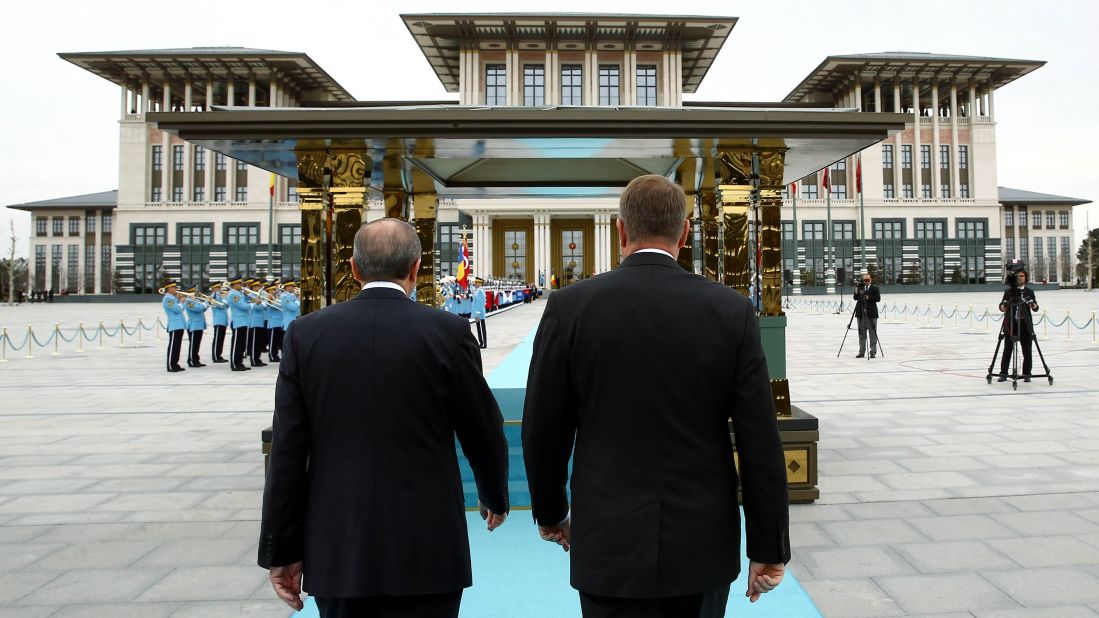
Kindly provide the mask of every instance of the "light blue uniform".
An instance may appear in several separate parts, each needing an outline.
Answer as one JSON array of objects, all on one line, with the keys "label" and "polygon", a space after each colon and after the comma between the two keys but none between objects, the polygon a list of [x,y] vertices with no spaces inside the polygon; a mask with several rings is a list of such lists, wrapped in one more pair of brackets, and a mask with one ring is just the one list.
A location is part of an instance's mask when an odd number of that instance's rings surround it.
[{"label": "light blue uniform", "polygon": [[178,299],[173,295],[169,294],[165,294],[162,300],[162,305],[167,317],[167,331],[170,332],[178,330],[184,330],[186,326],[184,319],[184,310],[182,305]]},{"label": "light blue uniform", "polygon": [[214,298],[219,301],[220,305],[211,305],[212,314],[212,318],[211,322],[213,326],[228,326],[228,318],[227,297],[215,294]]},{"label": "light blue uniform", "polygon": [[300,300],[296,295],[285,291],[279,296],[279,302],[282,307],[281,313],[282,317],[281,327],[284,329],[288,328],[290,324],[300,314]]},{"label": "light blue uniform", "polygon": [[252,303],[250,317],[248,325],[252,328],[265,328],[268,310],[267,306],[263,301]]},{"label": "light blue uniform", "polygon": [[187,331],[201,331],[206,329],[205,312],[208,308],[207,303],[194,299],[189,299],[183,303],[187,318]]},{"label": "light blue uniform", "polygon": [[486,319],[486,294],[482,287],[478,287],[472,297],[472,306],[471,317],[475,319]]},{"label": "light blue uniform", "polygon": [[232,310],[231,315],[231,323],[233,329],[248,327],[252,305],[247,300],[243,292],[239,290],[230,290],[229,294],[227,298],[227,303]]},{"label": "light blue uniform", "polygon": [[453,314],[457,314],[457,303],[452,290],[448,289],[445,292],[444,311]]}]

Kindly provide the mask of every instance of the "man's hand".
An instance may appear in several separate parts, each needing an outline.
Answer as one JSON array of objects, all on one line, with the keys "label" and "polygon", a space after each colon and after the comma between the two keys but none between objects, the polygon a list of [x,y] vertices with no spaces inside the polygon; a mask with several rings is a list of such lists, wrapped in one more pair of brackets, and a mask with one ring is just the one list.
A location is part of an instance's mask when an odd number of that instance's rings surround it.
[{"label": "man's hand", "polygon": [[498,514],[494,513],[489,509],[478,501],[479,512],[483,520],[487,521],[487,530],[491,532],[503,524],[508,514]]},{"label": "man's hand", "polygon": [[553,526],[538,526],[539,533],[542,539],[546,541],[555,543],[561,546],[565,552],[569,552],[571,547],[571,523],[569,519],[560,524]]},{"label": "man's hand", "polygon": [[749,566],[747,590],[745,596],[750,598],[750,602],[754,603],[758,600],[761,594],[771,591],[781,583],[785,568],[783,563],[768,564],[751,561]]},{"label": "man's hand", "polygon": [[269,577],[273,587],[278,597],[295,610],[300,611],[303,607],[303,602],[301,598],[303,561],[299,561],[288,565],[271,567]]}]

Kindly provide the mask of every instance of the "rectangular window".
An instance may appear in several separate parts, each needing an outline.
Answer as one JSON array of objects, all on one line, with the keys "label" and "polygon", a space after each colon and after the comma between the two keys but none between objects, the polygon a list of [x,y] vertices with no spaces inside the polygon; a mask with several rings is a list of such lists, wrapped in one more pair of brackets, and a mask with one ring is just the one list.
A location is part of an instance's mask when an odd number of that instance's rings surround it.
[{"label": "rectangular window", "polygon": [[782,240],[794,240],[794,226],[793,222],[789,221],[782,221]]},{"label": "rectangular window", "polygon": [[983,239],[987,238],[987,228],[986,221],[982,220],[959,220],[956,222],[957,228],[957,238],[962,239]]},{"label": "rectangular window", "polygon": [[227,166],[226,160],[227,158],[224,154],[220,153],[215,153],[215,171],[225,171]]},{"label": "rectangular window", "polygon": [[113,274],[111,266],[111,254],[112,250],[109,244],[102,245],[101,266],[101,282],[100,291],[103,293],[109,293],[112,291],[113,279]]},{"label": "rectangular window", "polygon": [[802,184],[802,197],[805,199],[818,199],[818,187],[814,182]]},{"label": "rectangular window", "polygon": [[921,159],[921,169],[931,169],[931,145],[921,145],[920,149]]},{"label": "rectangular window", "polygon": [[583,88],[583,84],[582,80],[583,74],[581,65],[562,65],[561,74],[561,105],[567,105],[578,106],[583,105],[583,100],[582,96]]},{"label": "rectangular window", "polygon": [[1032,229],[1041,229],[1042,225],[1041,226],[1042,219],[1041,212],[1032,212]]},{"label": "rectangular window", "polygon": [[80,216],[70,216],[68,219],[68,232],[70,236],[80,236]]},{"label": "rectangular window", "polygon": [[46,245],[35,245],[35,273],[34,290],[36,291],[45,289],[46,273]]},{"label": "rectangular window", "polygon": [[846,171],[846,159],[841,159],[836,161],[831,165],[830,169],[833,171]]},{"label": "rectangular window", "polygon": [[182,224],[178,226],[179,244],[184,245],[208,245],[213,243],[213,232],[212,225],[208,224],[196,225],[184,225]]},{"label": "rectangular window", "polygon": [[50,290],[59,291],[61,287],[62,253],[63,249],[63,245],[51,245],[51,269]]},{"label": "rectangular window", "polygon": [[901,166],[904,169],[910,169],[912,166],[912,145],[904,144],[901,148],[902,159]]},{"label": "rectangular window", "polygon": [[204,148],[197,146],[194,149],[194,165],[193,167],[196,172],[204,172],[205,168],[206,152]]},{"label": "rectangular window", "polygon": [[847,188],[845,184],[831,184],[831,195],[833,199],[847,199]]},{"label": "rectangular window", "polygon": [[636,93],[637,105],[642,106],[657,106],[657,78],[655,65],[638,65],[636,77]]},{"label": "rectangular window", "polygon": [[102,233],[112,233],[113,218],[113,214],[106,213],[102,215]]},{"label": "rectangular window", "polygon": [[1054,229],[1055,225],[1055,211],[1046,211],[1046,229]]},{"label": "rectangular window", "polygon": [[163,150],[161,145],[152,145],[152,159],[151,170],[155,172],[163,170]]},{"label": "rectangular window", "polygon": [[524,65],[524,106],[543,106],[545,103],[545,69],[544,65]]},{"label": "rectangular window", "polygon": [[173,145],[173,171],[183,172],[184,168],[184,149],[183,145]]},{"label": "rectangular window", "polygon": [[246,202],[248,199],[248,186],[236,186],[235,201],[240,202]]},{"label": "rectangular window", "polygon": [[289,224],[287,225],[280,225],[279,230],[279,243],[286,245],[300,245],[301,241],[301,224]]},{"label": "rectangular window", "polygon": [[895,195],[894,184],[884,184],[883,187],[883,198],[888,199],[894,199]]},{"label": "rectangular window", "polygon": [[226,245],[259,244],[259,224],[228,224],[225,229]]},{"label": "rectangular window", "polygon": [[183,201],[183,188],[180,186],[176,186],[172,188],[172,201],[177,203]]},{"label": "rectangular window", "polygon": [[947,199],[951,197],[950,192],[950,187],[949,183],[942,183],[940,186],[940,198]]},{"label": "rectangular window", "polygon": [[64,236],[64,225],[65,217],[53,217],[52,222],[52,236]]},{"label": "rectangular window", "polygon": [[913,186],[907,183],[902,185],[902,197],[905,199],[913,199],[914,195]]},{"label": "rectangular window", "polygon": [[85,244],[84,269],[84,279],[82,288],[84,293],[95,293],[95,280],[96,253],[94,244]]},{"label": "rectangular window", "polygon": [[162,197],[161,190],[163,189],[159,186],[154,186],[151,188],[150,201],[153,202],[160,202]]},{"label": "rectangular window", "polygon": [[238,171],[245,171],[247,168],[247,162],[240,160],[235,160],[235,169]]},{"label": "rectangular window", "polygon": [[959,184],[959,198],[970,198],[969,190],[969,186],[966,184]]},{"label": "rectangular window", "polygon": [[946,220],[919,220],[918,218],[915,222],[915,238],[923,240],[926,239],[945,239]]},{"label": "rectangular window", "polygon": [[205,201],[205,188],[201,186],[194,188],[193,201],[196,202],[201,202]]},{"label": "rectangular window", "polygon": [[1058,282],[1057,253],[1057,239],[1054,237],[1048,237],[1047,242],[1047,249],[1048,253],[1047,257],[1048,261],[1047,277],[1050,282]]},{"label": "rectangular window", "polygon": [[959,169],[968,169],[968,145],[960,145],[958,153],[958,165]]},{"label": "rectangular window", "polygon": [[161,246],[166,244],[166,224],[152,225],[143,225],[135,224],[131,226],[132,240],[132,245],[143,246]]},{"label": "rectangular window", "polygon": [[893,145],[882,145],[882,164],[884,168],[893,168]]},{"label": "rectangular window", "polygon": [[940,145],[939,152],[939,159],[940,169],[949,171],[950,167],[950,149],[949,145]]},{"label": "rectangular window", "polygon": [[934,196],[932,196],[931,184],[922,184],[922,197],[925,199],[930,199]]},{"label": "rectangular window", "polygon": [[48,217],[40,216],[36,218],[36,236],[47,236],[48,221]]},{"label": "rectangular window", "polygon": [[620,69],[618,65],[600,65],[598,71],[599,105],[615,106],[620,104]]},{"label": "rectangular window", "polygon": [[1004,211],[1004,225],[1007,227],[1014,227],[1014,212],[1010,207]]},{"label": "rectangular window", "polygon": [[226,202],[226,187],[222,186],[217,186],[219,187],[215,187],[214,194],[214,202]]},{"label": "rectangular window", "polygon": [[65,287],[70,293],[78,291],[79,271],[79,245],[72,244],[67,246],[67,263]]},{"label": "rectangular window", "polygon": [[96,230],[96,215],[93,211],[85,215],[85,234],[94,234]]},{"label": "rectangular window", "polygon": [[1023,236],[1019,238],[1019,250],[1018,259],[1025,261],[1029,260],[1028,245],[1028,237]]},{"label": "rectangular window", "polygon": [[833,221],[833,240],[854,240],[854,230],[855,226],[853,222],[849,222]]},{"label": "rectangular window", "polygon": [[1070,237],[1061,237],[1061,259],[1062,281],[1071,281],[1072,277],[1072,264],[1071,241]]},{"label": "rectangular window", "polygon": [[1005,244],[1005,260],[1009,260],[1014,259],[1018,256],[1015,255],[1015,241],[1014,237],[1009,237],[1004,238]]},{"label": "rectangular window", "polygon": [[900,220],[874,220],[872,223],[872,230],[873,238],[877,240],[903,240],[903,234],[904,222]]},{"label": "rectangular window", "polygon": [[486,97],[486,105],[493,106],[505,106],[507,103],[506,97],[507,89],[507,84],[506,65],[498,64],[486,65],[485,93]]},{"label": "rectangular window", "polygon": [[1058,213],[1059,221],[1059,227],[1062,229],[1068,229],[1070,224],[1069,213],[1066,211],[1061,211]]},{"label": "rectangular window", "polygon": [[824,240],[824,223],[817,221],[810,221],[806,222],[803,222],[803,240]]}]

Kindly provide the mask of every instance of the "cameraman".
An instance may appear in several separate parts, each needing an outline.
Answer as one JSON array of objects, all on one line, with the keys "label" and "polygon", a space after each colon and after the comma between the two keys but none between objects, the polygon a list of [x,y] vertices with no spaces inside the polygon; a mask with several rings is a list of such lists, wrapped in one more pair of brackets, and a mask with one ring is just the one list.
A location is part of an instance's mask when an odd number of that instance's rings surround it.
[{"label": "cameraman", "polygon": [[[997,382],[1006,381],[1013,348],[1012,339],[1016,338],[1022,345],[1022,353],[1023,359],[1022,374],[1025,382],[1031,382],[1032,356],[1032,344],[1034,337],[1032,318],[1032,312],[1039,309],[1034,291],[1026,286],[1029,273],[1024,269],[1020,269],[1015,272],[1017,287],[1011,282],[1009,274],[1009,288],[1005,290],[999,306],[1000,311],[1005,314],[1001,331],[1004,336],[1004,343],[999,376]],[[1013,293],[1016,297],[1014,315],[1008,314]]]},{"label": "cameraman", "polygon": [[879,288],[873,284],[870,273],[863,273],[861,282],[857,282],[856,290],[853,296],[856,302],[855,313],[858,319],[858,325],[860,350],[855,358],[861,358],[865,357],[868,329],[870,337],[870,358],[875,358],[878,345],[878,338],[876,329],[877,321],[879,316],[876,304],[881,301]]}]

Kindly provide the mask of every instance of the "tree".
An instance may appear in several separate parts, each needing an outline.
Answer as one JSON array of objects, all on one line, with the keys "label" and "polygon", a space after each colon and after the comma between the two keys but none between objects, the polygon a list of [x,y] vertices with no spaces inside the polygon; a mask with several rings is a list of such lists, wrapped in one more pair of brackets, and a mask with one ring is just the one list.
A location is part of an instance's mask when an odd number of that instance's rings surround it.
[{"label": "tree", "polygon": [[15,299],[15,268],[16,262],[15,257],[17,238],[14,228],[14,219],[9,217],[9,225],[11,245],[9,249],[9,256],[7,260],[8,284],[6,288],[8,292],[8,297],[9,305],[14,305]]},{"label": "tree", "polygon": [[1090,230],[1077,252],[1077,265],[1076,272],[1079,279],[1087,281],[1088,273],[1088,244],[1092,242],[1091,249],[1091,258],[1092,286],[1099,284],[1099,228]]},{"label": "tree", "polygon": [[905,283],[911,285],[917,285],[923,283],[923,276],[920,262],[916,260],[910,263],[905,279]]}]

